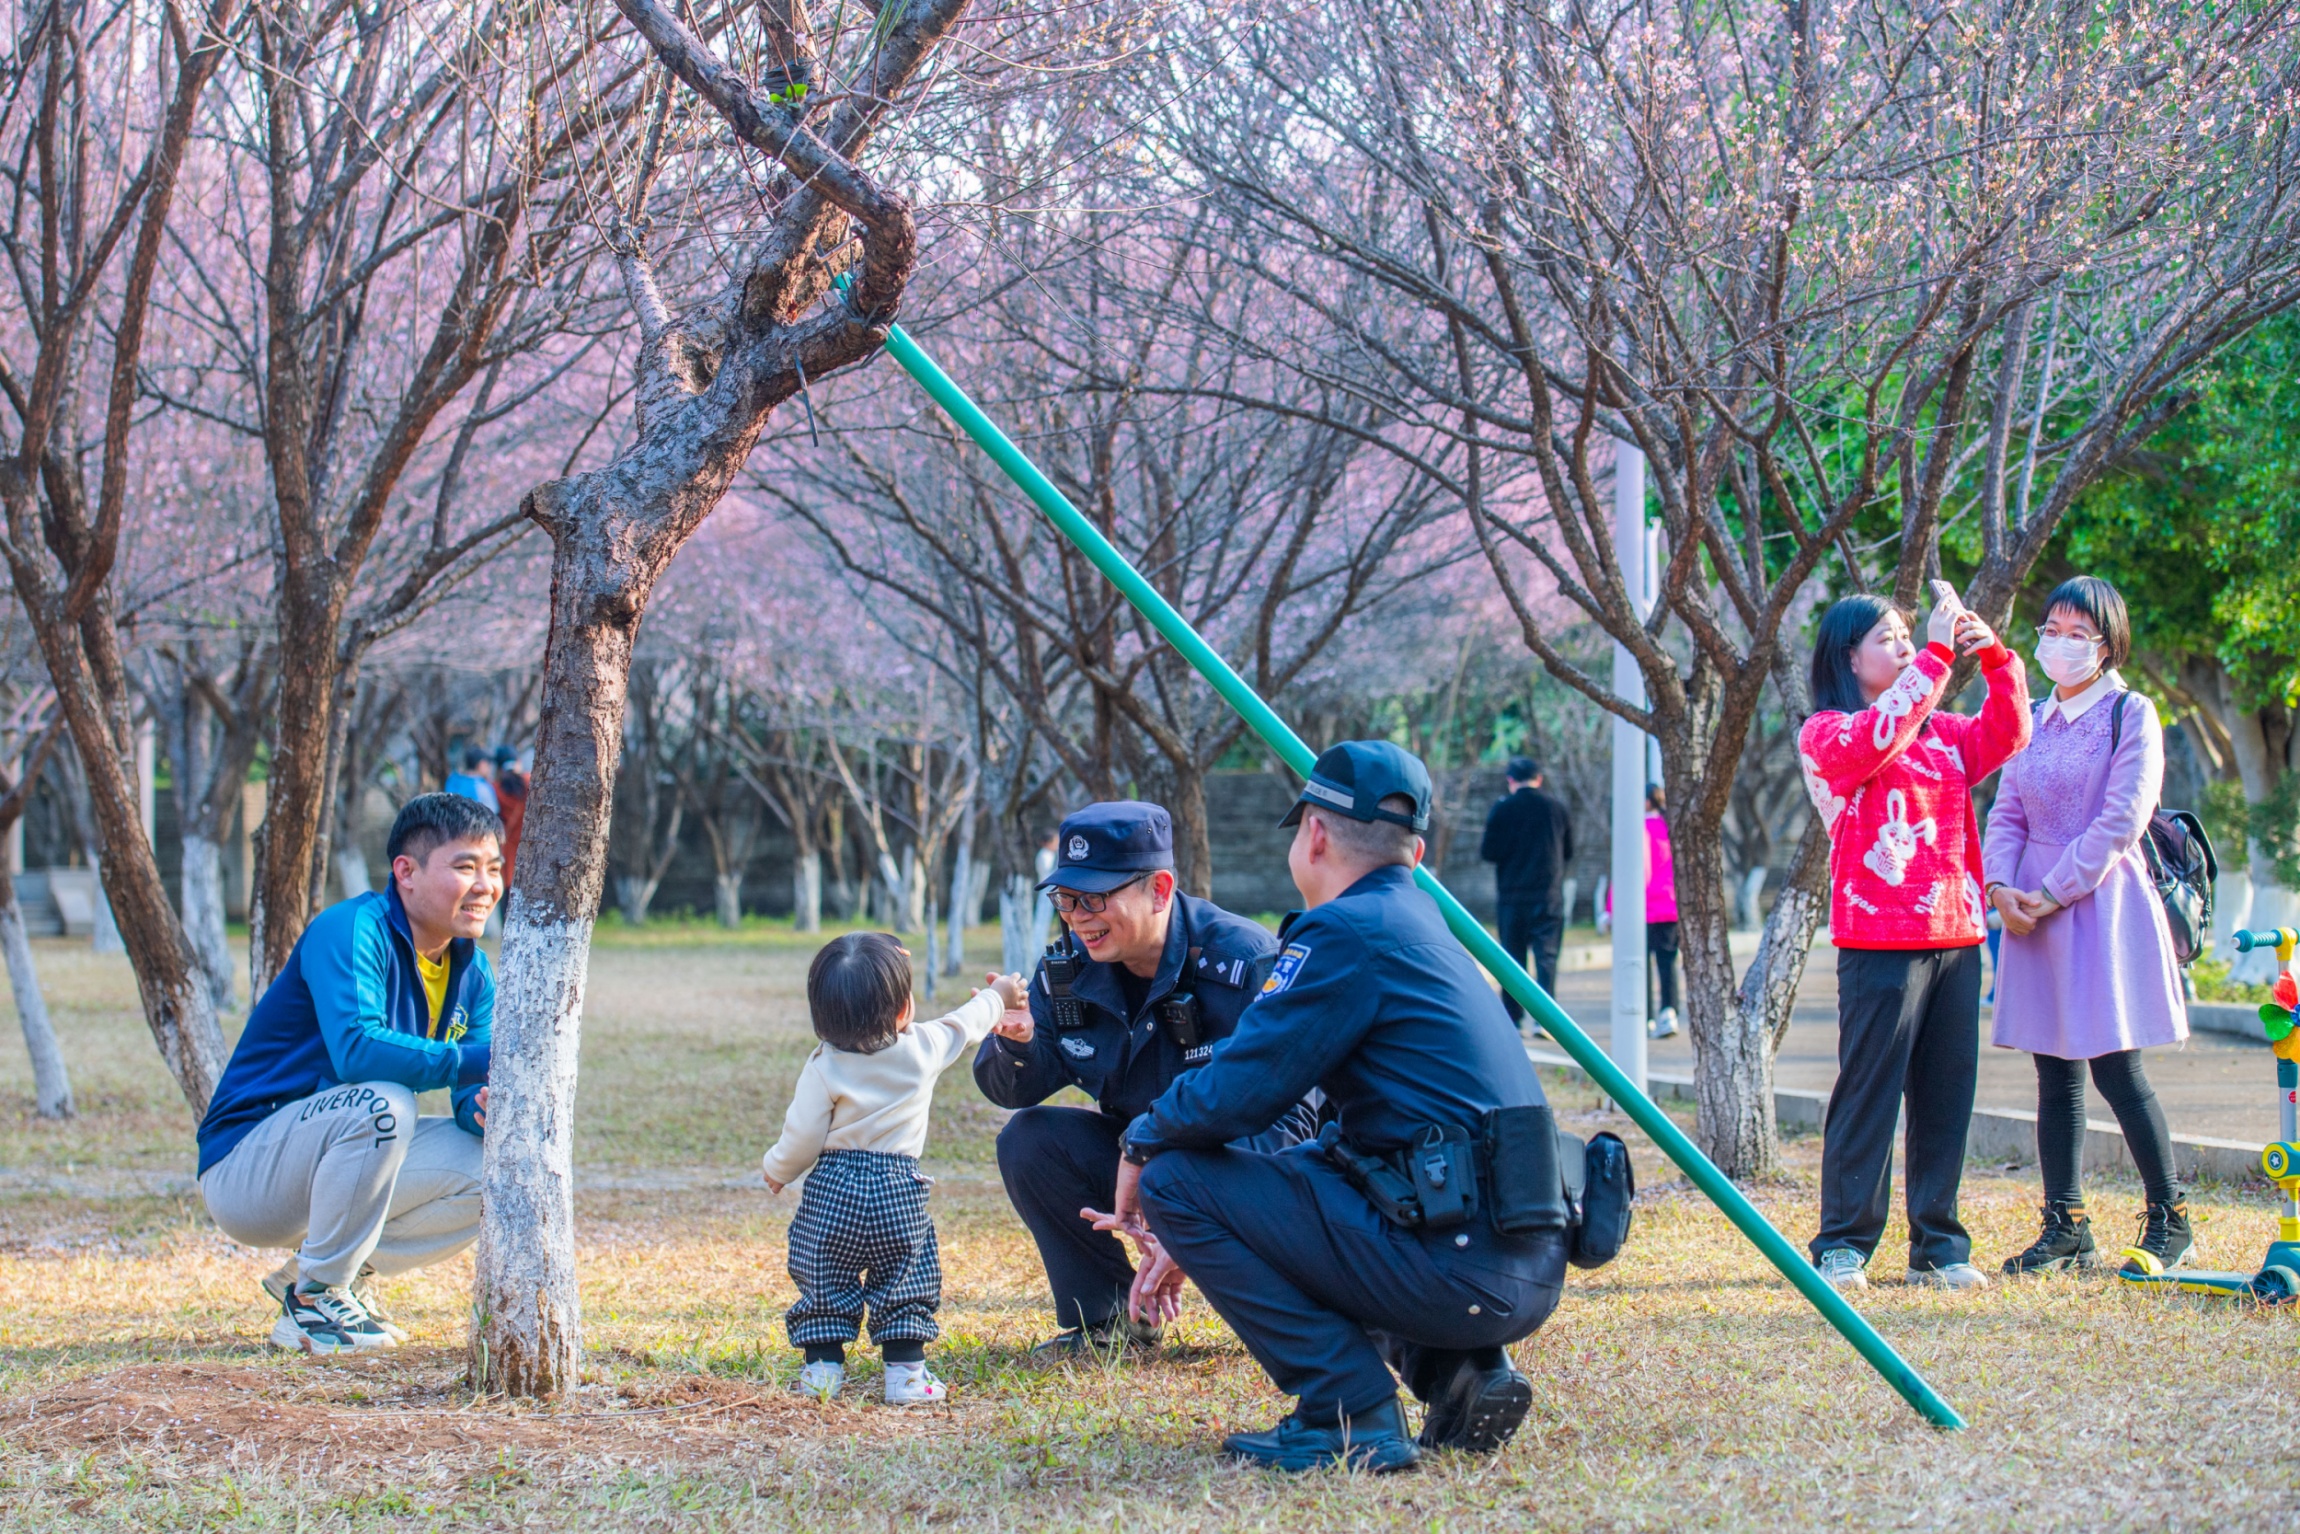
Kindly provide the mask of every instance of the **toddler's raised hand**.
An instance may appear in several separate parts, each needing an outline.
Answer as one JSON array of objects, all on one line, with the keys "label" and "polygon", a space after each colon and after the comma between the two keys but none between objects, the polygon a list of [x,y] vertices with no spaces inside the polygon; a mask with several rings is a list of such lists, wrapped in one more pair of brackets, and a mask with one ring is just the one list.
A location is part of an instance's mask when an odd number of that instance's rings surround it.
[{"label": "toddler's raised hand", "polygon": [[1019,1044],[1032,1042],[1035,1032],[1034,1021],[1028,1009],[1027,999],[1028,979],[1020,974],[1004,975],[993,973],[987,976],[987,988],[998,992],[1005,1009],[1002,1016],[992,1027],[992,1033]]}]

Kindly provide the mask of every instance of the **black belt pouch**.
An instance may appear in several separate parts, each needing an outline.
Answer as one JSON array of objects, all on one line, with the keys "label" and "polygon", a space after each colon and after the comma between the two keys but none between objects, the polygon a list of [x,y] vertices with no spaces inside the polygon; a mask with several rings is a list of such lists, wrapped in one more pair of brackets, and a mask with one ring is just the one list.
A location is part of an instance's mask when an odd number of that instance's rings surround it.
[{"label": "black belt pouch", "polygon": [[1558,1135],[1550,1109],[1545,1104],[1495,1109],[1485,1115],[1485,1147],[1487,1155],[1489,1217],[1495,1228],[1506,1235],[1565,1229],[1570,1221],[1558,1159]]}]

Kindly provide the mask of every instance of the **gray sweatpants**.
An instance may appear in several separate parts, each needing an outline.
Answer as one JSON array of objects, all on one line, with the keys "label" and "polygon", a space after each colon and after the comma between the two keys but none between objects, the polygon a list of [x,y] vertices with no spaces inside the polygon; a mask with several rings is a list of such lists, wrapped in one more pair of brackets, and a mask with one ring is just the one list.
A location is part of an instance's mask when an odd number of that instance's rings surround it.
[{"label": "gray sweatpants", "polygon": [[297,1248],[302,1282],[348,1285],[365,1266],[384,1276],[445,1260],[473,1243],[481,1225],[481,1141],[447,1117],[417,1117],[415,1093],[397,1083],[373,1082],[335,1087],[276,1109],[199,1179],[203,1198],[218,1226],[236,1241],[259,1248]]}]

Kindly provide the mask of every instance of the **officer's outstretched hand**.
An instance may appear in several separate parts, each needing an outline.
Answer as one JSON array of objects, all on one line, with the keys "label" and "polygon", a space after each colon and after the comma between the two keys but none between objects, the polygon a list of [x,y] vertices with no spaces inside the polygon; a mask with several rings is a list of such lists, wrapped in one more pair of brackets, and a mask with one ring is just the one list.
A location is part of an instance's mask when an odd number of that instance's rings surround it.
[{"label": "officer's outstretched hand", "polygon": [[1001,1018],[991,1029],[994,1034],[1017,1043],[1028,1043],[1034,1038],[1035,1024],[1028,1007],[1027,995],[1029,980],[1022,974],[1004,975],[993,972],[986,977],[986,988],[996,991],[1000,996],[1005,1009]]},{"label": "officer's outstretched hand", "polygon": [[1156,1246],[1156,1239],[1149,1231],[1141,1211],[1139,1200],[1140,1165],[1121,1159],[1117,1169],[1113,1211],[1105,1213],[1086,1206],[1079,1211],[1080,1218],[1090,1222],[1095,1230],[1121,1234],[1135,1241],[1138,1247],[1146,1254]]}]

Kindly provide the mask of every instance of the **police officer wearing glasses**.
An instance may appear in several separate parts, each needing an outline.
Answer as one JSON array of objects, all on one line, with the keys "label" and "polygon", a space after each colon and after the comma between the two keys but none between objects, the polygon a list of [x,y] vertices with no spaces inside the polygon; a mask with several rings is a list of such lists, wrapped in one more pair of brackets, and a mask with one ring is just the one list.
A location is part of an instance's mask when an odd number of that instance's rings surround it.
[{"label": "police officer wearing glasses", "polygon": [[[999,1167],[1011,1201],[1038,1244],[1063,1331],[1034,1350],[1042,1358],[1157,1339],[1157,1325],[1130,1323],[1124,1308],[1135,1270],[1118,1238],[1091,1225],[1082,1210],[1109,1210],[1118,1174],[1120,1134],[1154,1099],[1207,1059],[1263,985],[1277,944],[1265,928],[1175,889],[1170,815],[1163,807],[1138,801],[1089,805],[1062,822],[1057,839],[1058,866],[1043,882],[1066,929],[1041,964],[1028,993],[1033,1032],[1026,1043],[993,1034],[979,1051],[973,1073],[986,1098],[1015,1112],[997,1140]],[[1275,1149],[1314,1132],[1314,1109],[1298,1105],[1254,1127]],[[1077,1087],[1097,1102],[1096,1108],[1043,1105],[1064,1087]]]},{"label": "police officer wearing glasses", "polygon": [[[1378,1473],[1412,1466],[1421,1447],[1491,1452],[1511,1437],[1531,1404],[1530,1386],[1503,1350],[1544,1323],[1560,1293],[1569,1242],[1556,1130],[1530,1062],[1495,993],[1414,880],[1432,796],[1422,762],[1388,742],[1347,742],[1324,753],[1286,823],[1296,826],[1288,862],[1308,909],[1289,918],[1263,992],[1205,1066],[1181,1078],[1128,1127],[1111,1229],[1148,1229],[1156,1243],[1129,1302],[1135,1316],[1170,1317],[1185,1273],[1298,1407],[1272,1431],[1230,1436],[1227,1453],[1290,1471],[1343,1460]],[[1236,1140],[1271,1124],[1315,1088],[1331,1120],[1316,1141],[1273,1155],[1238,1149]],[[1418,1440],[1408,1436],[1392,1368],[1429,1408]]]}]

